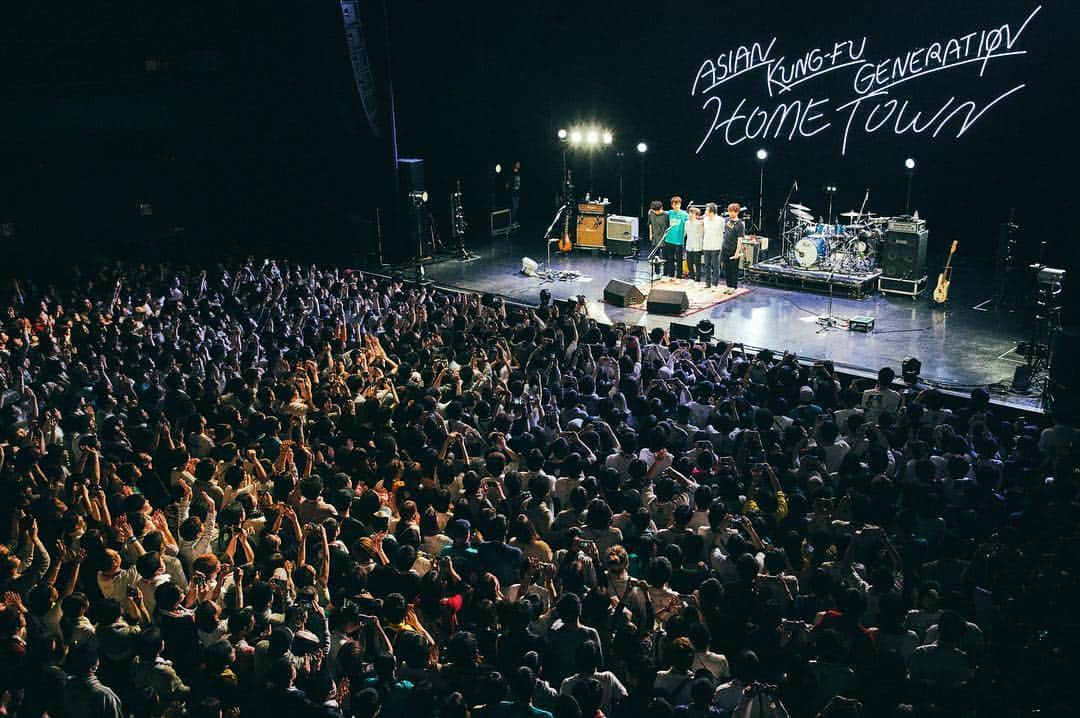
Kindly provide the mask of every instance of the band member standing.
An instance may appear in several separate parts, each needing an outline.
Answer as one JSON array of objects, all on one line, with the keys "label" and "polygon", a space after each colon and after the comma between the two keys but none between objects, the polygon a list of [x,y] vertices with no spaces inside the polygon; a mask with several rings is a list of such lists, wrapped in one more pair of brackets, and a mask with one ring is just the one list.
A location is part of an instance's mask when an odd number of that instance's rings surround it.
[{"label": "band member standing", "polygon": [[664,254],[664,275],[673,279],[678,278],[681,274],[685,237],[685,223],[689,216],[687,212],[683,210],[681,197],[675,195],[671,200],[671,208],[668,212],[669,226],[665,239],[663,250]]},{"label": "band member standing", "polygon": [[736,255],[739,241],[746,235],[745,223],[739,218],[740,205],[736,202],[727,206],[728,215],[725,220],[723,238],[723,257],[725,280],[727,287],[725,292],[730,293],[738,288],[738,259]]},{"label": "band member standing", "polygon": [[701,272],[701,264],[703,248],[703,240],[704,226],[700,210],[696,207],[691,206],[689,210],[689,218],[685,225],[685,247],[689,278],[696,282],[702,281]]},{"label": "band member standing", "polygon": [[669,218],[667,213],[663,210],[662,201],[655,200],[650,203],[650,208],[648,214],[648,220],[650,247],[650,252],[659,243],[663,240],[669,227]]},{"label": "band member standing", "polygon": [[716,203],[710,202],[706,205],[705,216],[703,222],[703,238],[702,242],[704,258],[704,281],[707,289],[719,284],[719,260],[723,245],[724,233],[724,219],[718,215],[718,208]]}]

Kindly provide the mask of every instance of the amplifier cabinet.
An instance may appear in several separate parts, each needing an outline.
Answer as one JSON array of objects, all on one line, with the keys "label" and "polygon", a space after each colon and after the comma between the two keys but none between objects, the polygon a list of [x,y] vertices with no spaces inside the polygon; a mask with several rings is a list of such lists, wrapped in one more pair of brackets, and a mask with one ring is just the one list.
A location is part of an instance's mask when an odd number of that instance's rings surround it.
[{"label": "amplifier cabinet", "polygon": [[598,249],[605,249],[604,239],[605,219],[603,215],[581,215],[578,220],[576,228],[576,246],[581,248]]}]

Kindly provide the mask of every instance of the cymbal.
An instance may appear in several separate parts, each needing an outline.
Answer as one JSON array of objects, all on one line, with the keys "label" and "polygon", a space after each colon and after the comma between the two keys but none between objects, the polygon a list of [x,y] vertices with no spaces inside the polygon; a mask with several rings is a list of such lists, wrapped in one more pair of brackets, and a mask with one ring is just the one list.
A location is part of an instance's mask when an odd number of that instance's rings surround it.
[{"label": "cymbal", "polygon": [[814,219],[811,215],[806,212],[801,211],[791,212],[795,218],[803,222],[808,223],[813,223]]},{"label": "cymbal", "polygon": [[840,214],[839,216],[853,219],[864,215],[866,213],[862,213],[853,210]]},{"label": "cymbal", "polygon": [[804,205],[799,204],[795,203],[789,203],[789,208],[793,210],[800,210],[804,212],[809,212],[810,208]]}]

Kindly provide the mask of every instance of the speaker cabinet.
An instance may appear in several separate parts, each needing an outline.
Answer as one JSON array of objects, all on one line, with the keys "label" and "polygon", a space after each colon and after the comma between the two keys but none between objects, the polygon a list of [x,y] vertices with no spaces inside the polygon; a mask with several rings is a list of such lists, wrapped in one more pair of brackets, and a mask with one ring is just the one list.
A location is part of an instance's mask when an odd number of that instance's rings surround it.
[{"label": "speaker cabinet", "polygon": [[603,215],[591,214],[582,214],[578,220],[576,228],[576,247],[592,249],[604,249],[605,219]]},{"label": "speaker cabinet", "polygon": [[687,311],[690,303],[687,293],[681,290],[661,289],[654,288],[649,294],[647,300],[647,311],[651,313],[674,315],[681,315]]},{"label": "speaker cabinet", "polygon": [[644,301],[645,297],[635,285],[624,281],[614,279],[609,281],[604,290],[604,302],[615,306],[624,307],[635,304],[639,304]]},{"label": "speaker cabinet", "polygon": [[885,235],[882,246],[881,257],[882,276],[897,279],[916,280],[927,275],[926,257],[927,251],[928,232],[924,230],[916,232],[902,232],[889,230]]}]

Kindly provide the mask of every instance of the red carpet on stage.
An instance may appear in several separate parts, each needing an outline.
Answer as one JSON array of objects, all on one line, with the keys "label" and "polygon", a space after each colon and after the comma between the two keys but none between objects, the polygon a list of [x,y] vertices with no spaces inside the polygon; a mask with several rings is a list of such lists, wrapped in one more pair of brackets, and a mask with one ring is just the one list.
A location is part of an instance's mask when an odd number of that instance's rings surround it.
[{"label": "red carpet on stage", "polygon": [[[681,290],[686,292],[690,303],[688,310],[681,314],[672,316],[684,317],[693,314],[739,297],[749,292],[751,287],[743,286],[738,288],[734,293],[726,294],[723,286],[706,289],[699,283],[684,279],[672,281],[658,281],[653,285],[658,289]],[[646,296],[646,302],[635,305],[629,305],[625,308],[646,312],[649,284],[636,284],[637,288]]]}]

